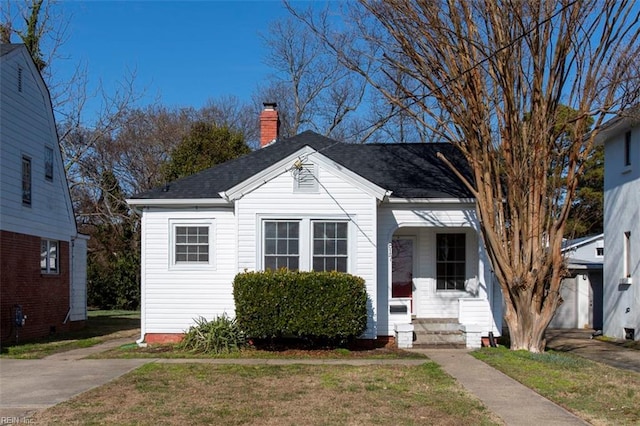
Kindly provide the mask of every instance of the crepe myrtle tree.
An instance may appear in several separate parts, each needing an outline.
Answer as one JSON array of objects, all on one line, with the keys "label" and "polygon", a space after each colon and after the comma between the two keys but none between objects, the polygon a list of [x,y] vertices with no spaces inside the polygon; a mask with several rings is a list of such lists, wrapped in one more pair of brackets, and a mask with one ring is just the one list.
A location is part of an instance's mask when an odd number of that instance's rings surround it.
[{"label": "crepe myrtle tree", "polygon": [[[469,163],[473,179],[458,175],[474,195],[484,245],[505,301],[505,320],[509,328],[512,349],[542,352],[545,348],[545,331],[561,301],[560,288],[566,269],[560,246],[583,168],[603,122],[614,114],[622,114],[638,94],[638,9],[632,1],[620,0],[470,0],[458,1],[409,0],[361,1],[342,4],[343,20],[337,23],[336,13],[287,7],[329,46],[347,68],[362,75],[394,105],[412,105],[423,125],[459,148]],[[566,106],[575,111],[568,120],[562,110]],[[443,155],[440,159],[458,172]]]}]

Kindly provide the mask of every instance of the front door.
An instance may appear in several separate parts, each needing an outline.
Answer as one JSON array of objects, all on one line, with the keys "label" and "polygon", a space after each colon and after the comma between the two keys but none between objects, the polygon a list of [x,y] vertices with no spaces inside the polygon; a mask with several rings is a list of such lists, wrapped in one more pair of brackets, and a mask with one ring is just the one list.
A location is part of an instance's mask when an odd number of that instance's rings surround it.
[{"label": "front door", "polygon": [[[413,295],[413,248],[414,240],[410,238],[398,238],[392,240],[392,279],[391,298],[407,298],[412,299]],[[413,300],[411,300],[411,313],[413,313]]]}]

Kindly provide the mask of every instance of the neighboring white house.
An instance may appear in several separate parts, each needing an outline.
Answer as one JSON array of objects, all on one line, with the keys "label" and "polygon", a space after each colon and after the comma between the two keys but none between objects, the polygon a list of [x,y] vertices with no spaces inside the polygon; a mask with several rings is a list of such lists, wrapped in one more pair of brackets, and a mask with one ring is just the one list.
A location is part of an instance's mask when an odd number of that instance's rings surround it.
[{"label": "neighboring white house", "polygon": [[604,234],[599,234],[568,241],[563,246],[563,252],[566,258],[570,276],[564,279],[561,289],[561,295],[563,302],[557,310],[549,326],[551,328],[590,328],[601,331],[603,322],[603,275],[602,277],[604,254]]},{"label": "neighboring white house", "polygon": [[0,245],[1,335],[3,339],[14,339],[17,334],[23,339],[40,337],[82,325],[86,317],[86,237],[78,235],[73,208],[63,165],[49,92],[25,46],[21,44],[1,44],[0,49]]},{"label": "neighboring white house", "polygon": [[[238,272],[286,266],[302,270],[321,269],[345,271],[364,278],[371,303],[365,339],[389,339],[395,336],[396,326],[410,324],[413,319],[452,319],[467,334],[467,346],[479,346],[481,335],[500,334],[502,323],[502,299],[499,288],[494,282],[479,234],[474,202],[466,188],[436,155],[440,151],[465,172],[467,164],[450,144],[344,144],[309,131],[294,137],[273,142],[247,155],[134,197],[127,202],[142,212],[141,295],[141,342],[177,341],[198,316],[210,318],[224,314],[234,315],[232,281]],[[269,119],[277,120],[277,113],[271,104],[261,116],[263,132]],[[277,135],[262,135],[262,141],[275,141]]]},{"label": "neighboring white house", "polygon": [[640,260],[640,126],[640,119],[636,117],[620,117],[612,120],[605,125],[598,138],[598,142],[604,144],[605,160],[604,199],[604,232],[606,251],[604,263],[604,334],[613,337],[640,340]]}]

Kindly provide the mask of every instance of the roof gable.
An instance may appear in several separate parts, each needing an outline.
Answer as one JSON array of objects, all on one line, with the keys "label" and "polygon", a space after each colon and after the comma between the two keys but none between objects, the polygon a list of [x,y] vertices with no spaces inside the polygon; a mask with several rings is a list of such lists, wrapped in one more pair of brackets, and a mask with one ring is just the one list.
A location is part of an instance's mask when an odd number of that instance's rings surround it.
[{"label": "roof gable", "polygon": [[437,158],[437,153],[442,152],[466,177],[471,176],[466,162],[456,148],[446,143],[416,144],[346,144],[322,136],[308,130],[294,137],[282,140],[243,156],[152,190],[134,196],[131,200],[132,204],[145,204],[142,200],[159,199],[169,200],[186,199],[209,199],[227,197],[233,198],[238,195],[243,183],[249,187],[261,178],[267,177],[285,165],[286,161],[299,155],[315,156],[329,166],[347,176],[359,185],[379,197],[381,192],[390,192],[394,198],[472,198],[471,193],[447,166]]},{"label": "roof gable", "polygon": [[389,193],[385,189],[378,186],[345,167],[342,167],[310,146],[306,145],[297,151],[281,160],[269,167],[257,173],[226,191],[220,193],[221,197],[228,199],[232,201],[240,198],[247,193],[256,189],[272,179],[286,172],[290,172],[297,161],[310,161],[314,163],[319,164],[335,173],[379,200],[381,200]]}]

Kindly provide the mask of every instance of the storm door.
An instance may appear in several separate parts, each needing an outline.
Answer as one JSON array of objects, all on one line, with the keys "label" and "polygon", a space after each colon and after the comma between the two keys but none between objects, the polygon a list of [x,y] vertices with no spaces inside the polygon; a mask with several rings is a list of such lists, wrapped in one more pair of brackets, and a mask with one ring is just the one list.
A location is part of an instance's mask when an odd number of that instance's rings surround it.
[{"label": "storm door", "polygon": [[411,299],[410,305],[413,314],[413,261],[414,239],[410,238],[398,238],[392,240],[392,280],[391,297],[396,298]]}]

